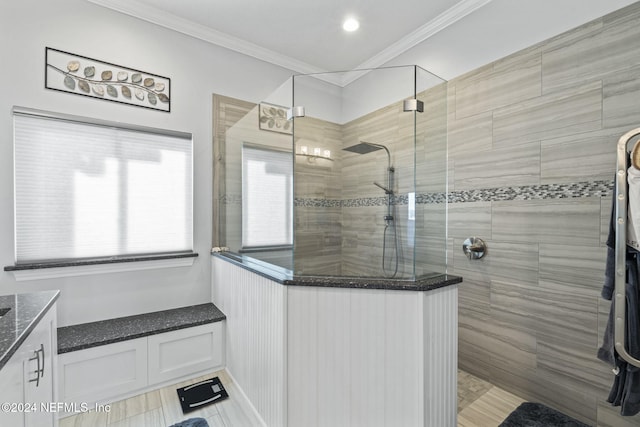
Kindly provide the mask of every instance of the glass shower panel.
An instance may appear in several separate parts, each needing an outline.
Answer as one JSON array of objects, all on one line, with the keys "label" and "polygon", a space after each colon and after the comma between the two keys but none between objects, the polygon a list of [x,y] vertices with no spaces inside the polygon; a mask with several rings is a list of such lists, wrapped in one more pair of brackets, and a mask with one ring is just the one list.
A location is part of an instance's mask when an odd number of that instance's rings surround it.
[{"label": "glass shower panel", "polygon": [[424,103],[424,113],[416,113],[416,225],[415,260],[416,276],[421,277],[446,273],[446,249],[447,237],[446,232],[447,184],[447,84],[444,80],[419,67],[416,67],[416,98]]},{"label": "glass shower panel", "polygon": [[215,245],[229,248],[233,252],[289,269],[293,266],[292,238],[287,237],[293,234],[293,219],[292,172],[293,160],[292,143],[293,123],[287,120],[286,111],[291,107],[292,87],[291,79],[288,80],[259,104],[253,104],[218,96],[215,106],[218,110],[216,141],[217,145],[214,154],[214,173],[219,183],[218,194],[216,198],[219,225]]},{"label": "glass shower panel", "polygon": [[403,111],[403,100],[415,97],[417,78],[415,66],[407,66],[345,72],[293,76],[293,105],[305,107],[306,117],[295,119],[294,134],[295,163],[294,168],[295,219],[294,240],[294,272],[298,275],[358,276],[401,279],[415,279],[416,226],[422,227],[422,211],[417,211],[416,169],[416,113]]}]

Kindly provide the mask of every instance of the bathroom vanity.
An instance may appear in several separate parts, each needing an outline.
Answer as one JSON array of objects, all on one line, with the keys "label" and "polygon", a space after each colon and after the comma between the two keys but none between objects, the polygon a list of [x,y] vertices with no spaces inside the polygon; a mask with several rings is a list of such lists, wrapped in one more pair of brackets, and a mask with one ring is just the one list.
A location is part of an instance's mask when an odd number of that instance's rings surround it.
[{"label": "bathroom vanity", "polygon": [[457,336],[457,285],[462,278],[444,275],[418,280],[312,277],[292,277],[283,269],[247,259],[214,254],[212,258],[212,293],[214,301],[227,316],[226,343],[227,369],[268,426],[319,426],[326,425],[357,426],[454,426],[456,422]]},{"label": "bathroom vanity", "polygon": [[41,292],[0,296],[0,371],[0,410],[0,425],[15,427],[42,427],[57,426],[56,388],[57,384],[56,359],[56,301],[60,291]]}]

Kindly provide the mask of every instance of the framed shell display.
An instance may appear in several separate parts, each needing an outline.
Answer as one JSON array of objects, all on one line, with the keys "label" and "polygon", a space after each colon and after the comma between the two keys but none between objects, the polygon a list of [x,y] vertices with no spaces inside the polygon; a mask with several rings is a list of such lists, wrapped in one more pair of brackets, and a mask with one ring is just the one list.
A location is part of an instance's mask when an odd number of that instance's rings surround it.
[{"label": "framed shell display", "polygon": [[293,133],[292,121],[287,120],[287,114],[286,107],[265,103],[264,102],[259,104],[259,129],[289,134]]},{"label": "framed shell display", "polygon": [[65,92],[127,104],[166,112],[170,112],[171,99],[170,90],[171,83],[169,78],[130,68],[47,47],[45,53],[45,88]]}]

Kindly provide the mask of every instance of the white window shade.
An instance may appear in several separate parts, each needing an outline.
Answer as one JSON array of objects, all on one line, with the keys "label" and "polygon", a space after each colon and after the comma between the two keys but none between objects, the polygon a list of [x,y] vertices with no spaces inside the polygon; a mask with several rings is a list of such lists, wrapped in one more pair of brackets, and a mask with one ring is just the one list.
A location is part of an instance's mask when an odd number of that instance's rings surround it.
[{"label": "white window shade", "polygon": [[293,208],[293,160],[291,152],[280,151],[244,144],[242,153],[243,157],[242,184],[242,240],[243,248],[255,248],[293,245],[293,228],[292,224]]},{"label": "white window shade", "polygon": [[190,134],[135,127],[124,127],[120,124],[58,116],[48,116],[14,109],[15,213],[16,264],[25,263],[156,254],[190,252],[193,247],[192,192],[192,142]]}]

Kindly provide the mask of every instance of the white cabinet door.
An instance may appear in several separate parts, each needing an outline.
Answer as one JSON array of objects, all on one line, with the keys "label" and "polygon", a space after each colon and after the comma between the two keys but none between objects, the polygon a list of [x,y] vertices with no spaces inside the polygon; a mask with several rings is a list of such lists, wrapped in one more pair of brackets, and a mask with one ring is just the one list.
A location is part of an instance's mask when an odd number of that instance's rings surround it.
[{"label": "white cabinet door", "polygon": [[25,414],[25,427],[45,427],[57,425],[57,414],[54,407],[47,405],[54,402],[54,377],[53,360],[55,351],[53,347],[55,340],[53,331],[55,326],[55,309],[51,309],[31,333],[21,348],[23,367],[24,390]]},{"label": "white cabinet door", "polygon": [[0,412],[0,426],[11,426],[20,427],[24,426],[24,413],[18,410],[18,404],[23,404],[23,366],[22,359],[20,354],[14,354],[4,367],[0,371],[0,402],[3,406]]},{"label": "white cabinet door", "polygon": [[222,322],[217,322],[155,335],[148,336],[148,352],[149,358],[148,367],[150,384],[158,384],[193,374],[200,371],[212,371],[223,366],[224,349],[223,344]]},{"label": "white cabinet door", "polygon": [[98,401],[111,399],[144,388],[147,384],[147,337],[61,354],[58,359],[60,388],[60,400],[68,404],[87,405],[91,406]]},{"label": "white cabinet door", "polygon": [[56,395],[55,388],[57,374],[54,369],[56,345],[56,308],[54,304],[14,354],[5,366],[0,371],[0,404],[4,404],[0,416],[0,426],[23,427],[57,427],[57,415],[54,410],[49,410],[46,405],[54,401]]}]

